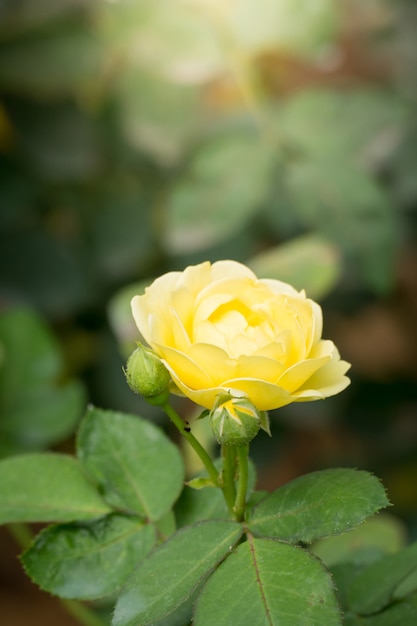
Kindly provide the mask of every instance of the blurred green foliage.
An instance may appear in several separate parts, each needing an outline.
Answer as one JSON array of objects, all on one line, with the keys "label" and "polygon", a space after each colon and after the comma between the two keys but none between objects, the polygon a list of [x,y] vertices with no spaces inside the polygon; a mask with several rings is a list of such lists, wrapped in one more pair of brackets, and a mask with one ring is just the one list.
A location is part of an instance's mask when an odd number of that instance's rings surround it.
[{"label": "blurred green foliage", "polygon": [[[404,515],[416,520],[417,442],[415,376],[417,357],[415,259],[417,191],[416,45],[417,9],[413,1],[374,0],[364,3],[359,0],[87,0],[8,0],[0,3],[0,276],[2,381],[39,356],[32,344],[44,324],[55,334],[63,364],[33,394],[74,394],[74,410],[63,417],[59,406],[50,418],[34,405],[23,418],[24,396],[12,400],[8,384],[2,382],[1,429],[7,433],[8,450],[50,446],[69,435],[75,424],[80,392],[58,380],[82,379],[87,386],[89,400],[103,407],[136,412],[160,420],[158,410],[145,405],[129,391],[120,368],[138,336],[129,316],[130,295],[161,273],[207,259],[232,258],[245,262],[259,273],[289,281],[324,305],[326,329],[353,365],[351,390],[323,405],[287,407],[274,422],[275,440],[260,439],[253,450],[265,464],[266,483],[321,465],[350,464],[373,469],[387,478],[392,498]],[[316,435],[328,428],[333,440]],[[310,441],[306,455],[302,437]]]}]

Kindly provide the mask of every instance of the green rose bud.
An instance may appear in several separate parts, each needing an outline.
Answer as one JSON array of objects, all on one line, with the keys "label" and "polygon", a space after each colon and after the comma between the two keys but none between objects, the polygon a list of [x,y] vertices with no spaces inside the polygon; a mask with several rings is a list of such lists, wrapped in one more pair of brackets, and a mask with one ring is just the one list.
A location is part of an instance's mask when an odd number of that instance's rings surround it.
[{"label": "green rose bud", "polygon": [[150,349],[138,343],[138,347],[131,355],[128,360],[125,373],[128,384],[133,391],[141,395],[150,403],[156,405],[162,405],[166,403],[170,394],[169,387],[171,379],[170,374],[157,355]]},{"label": "green rose bud", "polygon": [[214,434],[219,444],[224,445],[241,445],[247,443],[253,439],[257,434],[262,425],[262,415],[248,399],[244,397],[235,397],[229,393],[220,395],[214,407],[209,416],[210,424]]}]

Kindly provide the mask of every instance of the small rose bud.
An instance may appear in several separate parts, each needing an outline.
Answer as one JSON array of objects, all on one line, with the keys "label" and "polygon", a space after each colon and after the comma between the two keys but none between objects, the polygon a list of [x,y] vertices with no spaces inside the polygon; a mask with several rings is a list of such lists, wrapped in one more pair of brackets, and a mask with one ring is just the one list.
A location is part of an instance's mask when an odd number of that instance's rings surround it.
[{"label": "small rose bud", "polygon": [[129,358],[127,364],[125,372],[127,382],[133,391],[141,395],[150,403],[156,405],[162,405],[166,403],[170,392],[169,387],[171,379],[170,374],[157,355],[150,349],[138,344],[137,348]]},{"label": "small rose bud", "polygon": [[219,396],[217,401],[209,416],[211,427],[216,438],[219,444],[224,445],[241,445],[249,442],[256,436],[261,426],[261,414],[250,401],[250,400],[244,397],[235,397],[228,393]]}]

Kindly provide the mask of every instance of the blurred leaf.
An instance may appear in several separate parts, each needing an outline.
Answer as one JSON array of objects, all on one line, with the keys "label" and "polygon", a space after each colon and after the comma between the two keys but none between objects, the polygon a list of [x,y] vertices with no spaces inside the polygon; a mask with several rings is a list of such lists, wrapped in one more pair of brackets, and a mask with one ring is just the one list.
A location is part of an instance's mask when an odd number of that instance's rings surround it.
[{"label": "blurred leaf", "polygon": [[100,151],[96,133],[86,115],[72,104],[66,103],[34,103],[15,98],[11,98],[7,100],[8,113],[18,135],[18,145],[24,156],[30,163],[32,169],[38,176],[54,181],[85,181],[97,173],[101,165]]},{"label": "blurred leaf", "polygon": [[176,446],[154,425],[137,416],[96,409],[90,409],[81,424],[78,435],[77,446],[78,455],[89,473],[98,484],[106,500],[113,506],[123,511],[135,513],[150,520],[158,520],[168,512],[181,492],[183,485],[184,471],[182,459]]},{"label": "blurred leaf", "polygon": [[81,417],[86,405],[86,396],[84,387],[77,380],[58,387],[39,388],[28,391],[23,390],[10,409],[1,417],[0,430],[17,442],[25,450],[45,448],[57,443],[72,435],[78,422]]},{"label": "blurred leaf", "polygon": [[5,159],[0,157],[0,228],[5,229],[20,226],[23,222],[34,215],[34,205],[37,198],[37,189],[31,180],[20,171],[18,167]]},{"label": "blurred leaf", "polygon": [[259,254],[248,260],[248,264],[258,277],[274,279],[289,283],[299,290],[305,289],[308,296],[316,300],[323,298],[330,292],[337,282],[341,274],[340,257],[337,247],[319,236],[312,235],[295,239]]},{"label": "blurred leaf", "polygon": [[138,72],[137,68],[132,68],[123,73],[120,79],[117,91],[122,128],[126,139],[133,146],[150,154],[162,164],[171,165],[180,159],[191,140],[201,128],[204,119],[202,114],[199,88],[193,85],[184,85],[174,83],[148,73]]},{"label": "blurred leaf", "polygon": [[331,469],[311,473],[300,477],[279,488],[258,504],[248,515],[248,528],[257,536],[265,536],[295,542],[309,543],[318,538],[345,532],[355,527],[380,509],[388,505],[384,488],[378,479],[367,472],[350,469]]},{"label": "blurred leaf", "polygon": [[362,560],[363,552],[386,553],[397,552],[405,545],[405,528],[397,518],[384,514],[370,519],[350,532],[320,540],[313,545],[312,550],[326,565],[330,567],[336,563]]},{"label": "blurred leaf", "polygon": [[197,626],[229,626],[232,622],[244,626],[274,624],[282,626],[293,626],[300,623],[315,625],[340,626],[342,622],[337,604],[331,577],[319,561],[306,551],[300,548],[269,539],[257,539],[249,536],[248,541],[240,545],[210,576],[197,601],[193,622]]},{"label": "blurred leaf", "polygon": [[415,174],[417,170],[417,152],[416,148],[417,142],[417,123],[415,119],[411,119],[411,123],[406,124],[404,136],[402,143],[398,146],[391,164],[391,168],[393,172],[395,193],[402,205],[406,207],[414,207],[417,196],[417,178]]},{"label": "blurred leaf", "polygon": [[100,205],[92,230],[92,249],[93,261],[101,273],[109,280],[115,280],[136,275],[139,269],[151,260],[155,254],[155,241],[151,219],[151,200],[135,180],[128,179],[123,181],[114,181],[113,185],[105,186],[99,195]]},{"label": "blurred leaf", "polygon": [[363,171],[343,161],[316,160],[296,160],[289,166],[287,182],[293,202],[293,209],[307,228],[316,230],[336,243],[345,254],[349,262],[357,266],[365,282],[378,292],[383,292],[391,287],[394,276],[394,267],[395,253],[398,243],[398,218],[387,194],[372,178]]},{"label": "blurred leaf", "polygon": [[85,407],[85,389],[77,380],[58,384],[58,378],[62,375],[63,363],[58,344],[46,326],[36,314],[28,310],[20,309],[4,311],[0,317],[0,340],[2,348],[2,360],[0,364],[0,430],[2,441],[2,448],[0,455],[26,450],[45,448],[71,435]]},{"label": "blurred leaf", "polygon": [[4,410],[13,404],[23,390],[29,391],[50,384],[55,381],[61,373],[63,362],[58,343],[46,325],[37,315],[29,310],[21,309],[11,309],[2,312],[0,316],[0,338],[3,350],[3,358],[0,364],[0,400]]},{"label": "blurred leaf", "polygon": [[246,226],[259,209],[268,192],[274,164],[274,153],[270,146],[262,142],[256,135],[238,134],[214,139],[203,144],[194,156],[185,175],[174,186],[167,200],[165,230],[165,244],[168,250],[175,254],[205,249],[225,239]]},{"label": "blurred leaf", "polygon": [[89,32],[79,26],[60,31],[56,29],[48,33],[33,34],[24,39],[0,44],[0,85],[4,91],[19,93],[27,95],[39,95],[53,97],[66,96],[80,90],[90,83],[96,83],[101,71],[103,63],[103,49],[98,40]]},{"label": "blurred leaf", "polygon": [[417,610],[417,594],[403,601],[395,603],[383,611],[372,616],[355,615],[349,611],[345,615],[345,626],[415,626]]},{"label": "blurred leaf", "polygon": [[275,48],[294,52],[298,55],[303,54],[310,54],[319,46],[330,40],[335,33],[337,10],[332,0],[318,0],[313,3],[307,3],[302,0],[255,0],[242,0],[236,2],[226,18],[226,28],[229,26],[239,48],[253,54],[260,51]]},{"label": "blurred leaf", "polygon": [[219,521],[204,522],[181,529],[166,542],[156,548],[142,563],[129,580],[118,599],[114,613],[113,626],[130,626],[153,623],[170,614],[189,597],[202,579],[224,558],[239,539],[242,533],[241,525],[231,521]]},{"label": "blurred leaf", "polygon": [[277,115],[276,121],[287,140],[294,149],[307,156],[331,161],[335,157],[354,160],[356,165],[371,166],[379,163],[395,148],[401,136],[401,129],[408,115],[407,104],[394,92],[366,88],[348,90],[303,90],[300,94],[288,99]]},{"label": "blurred leaf", "polygon": [[[365,568],[355,577],[348,592],[349,607],[354,611],[362,615],[370,615],[379,611],[391,603],[393,597],[397,597],[396,592],[406,579],[413,575],[414,585],[417,580],[416,574],[417,568],[417,542],[392,555],[386,556]],[[415,585],[414,589],[405,587],[405,591],[415,590]]]},{"label": "blurred leaf", "polygon": [[40,522],[86,520],[100,517],[109,513],[110,509],[84,474],[81,463],[72,457],[60,454],[44,453],[33,453],[0,460],[0,524],[15,522]]},{"label": "blurred leaf", "polygon": [[366,283],[378,292],[384,292],[392,285],[395,256],[398,244],[399,223],[390,198],[370,172],[379,169],[394,152],[400,140],[408,113],[407,106],[398,96],[388,91],[372,89],[357,89],[347,92],[326,90],[305,92],[288,100],[275,120],[293,156],[288,165],[286,184],[293,203],[293,209],[306,228],[314,228],[337,243],[346,255],[348,264],[354,264]]},{"label": "blurred leaf", "polygon": [[151,279],[128,285],[117,292],[111,299],[108,305],[108,314],[111,327],[120,344],[123,355],[127,357],[135,349],[136,342],[140,340],[140,335],[133,318],[130,303],[134,296],[143,294],[145,288],[151,283]]},{"label": "blurred leaf", "polygon": [[[82,269],[81,260],[67,240],[55,238],[37,229],[24,229],[10,233],[0,233],[0,297],[5,301],[17,302],[32,306],[43,312],[53,316],[67,316],[84,304],[89,295],[87,278]],[[20,254],[15,254],[18,249]]]},{"label": "blurred leaf", "polygon": [[6,0],[3,4],[0,4],[0,37],[9,38],[11,33],[19,32],[42,24],[57,17],[61,17],[78,10],[83,7],[88,7],[92,5],[95,0],[55,0],[52,2],[49,0],[19,0],[19,2],[10,1]]},{"label": "blurred leaf", "polygon": [[32,544],[22,557],[24,567],[29,576],[44,590],[63,598],[92,599],[115,594],[144,557],[149,553],[156,543],[156,534],[153,526],[145,524],[136,518],[117,515],[111,515],[96,521],[72,524],[50,526],[38,535]]},{"label": "blurred leaf", "polygon": [[196,490],[186,486],[175,506],[175,512],[178,526],[182,527],[190,525],[200,521],[215,519],[228,519],[229,514],[221,491],[216,488],[208,488]]},{"label": "blurred leaf", "polygon": [[171,81],[185,84],[198,83],[211,79],[225,67],[222,53],[210,23],[202,16],[186,7],[182,1],[162,0],[142,0],[138,3],[132,2],[106,6],[100,28],[103,39],[113,45],[117,51],[123,50],[123,54],[133,66],[145,68],[158,75]]}]

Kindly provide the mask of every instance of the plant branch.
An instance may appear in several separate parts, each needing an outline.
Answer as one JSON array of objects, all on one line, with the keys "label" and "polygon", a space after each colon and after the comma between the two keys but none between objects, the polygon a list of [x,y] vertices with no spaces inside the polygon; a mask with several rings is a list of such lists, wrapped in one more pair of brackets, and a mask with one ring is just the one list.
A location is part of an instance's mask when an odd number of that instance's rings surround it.
[{"label": "plant branch", "polygon": [[214,485],[221,488],[218,471],[216,469],[211,458],[207,452],[186,426],[181,418],[168,402],[162,408],[179,431],[189,443],[203,463]]},{"label": "plant branch", "polygon": [[236,497],[233,509],[234,509],[235,517],[237,521],[242,521],[243,519],[246,506],[246,500],[248,484],[248,463],[249,445],[245,444],[237,447],[237,455],[239,467],[239,477]]},{"label": "plant branch", "polygon": [[233,518],[235,517],[234,506],[236,495],[235,481],[236,459],[236,452],[234,446],[223,445],[222,448],[223,465],[222,478],[223,484],[222,489],[224,497],[230,513]]}]

